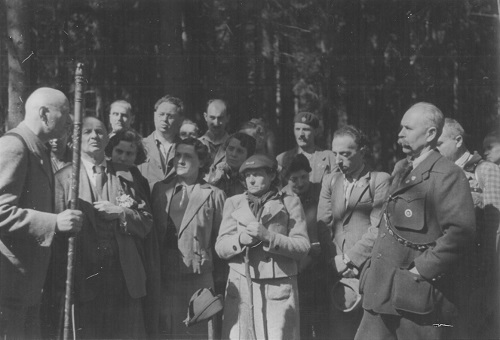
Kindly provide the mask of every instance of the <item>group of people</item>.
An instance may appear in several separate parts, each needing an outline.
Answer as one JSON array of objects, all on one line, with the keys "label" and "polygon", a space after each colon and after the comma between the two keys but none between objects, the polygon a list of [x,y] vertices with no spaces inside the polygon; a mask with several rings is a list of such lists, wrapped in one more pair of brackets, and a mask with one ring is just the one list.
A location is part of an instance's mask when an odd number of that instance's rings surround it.
[{"label": "group of people", "polygon": [[77,339],[131,338],[206,339],[210,328],[203,322],[187,327],[193,312],[187,306],[193,294],[204,287],[224,296],[224,312],[213,316],[213,334],[221,339],[249,339],[253,332],[258,339],[426,339],[498,337],[499,275],[498,238],[500,219],[500,138],[491,133],[485,140],[486,160],[466,148],[463,127],[431,104],[422,102],[411,106],[402,117],[398,143],[407,157],[396,164],[392,174],[373,170],[365,159],[371,145],[363,131],[349,124],[335,131],[330,149],[324,150],[315,144],[321,121],[316,115],[304,111],[294,116],[295,147],[275,156],[274,137],[262,119],[251,119],[230,135],[227,130],[230,117],[226,102],[218,98],[208,101],[204,116],[208,129],[201,137],[197,123],[185,118],[183,100],[169,95],[159,98],[154,107],[154,131],[144,139],[130,127],[134,117],[130,103],[121,99],[110,104],[109,133],[106,124],[95,117],[83,118],[77,209],[69,209],[72,196],[69,102],[62,92],[47,87],[34,90],[26,102],[24,122],[0,138],[0,336],[6,339],[59,338],[62,327],[68,236],[76,236],[72,330]]}]

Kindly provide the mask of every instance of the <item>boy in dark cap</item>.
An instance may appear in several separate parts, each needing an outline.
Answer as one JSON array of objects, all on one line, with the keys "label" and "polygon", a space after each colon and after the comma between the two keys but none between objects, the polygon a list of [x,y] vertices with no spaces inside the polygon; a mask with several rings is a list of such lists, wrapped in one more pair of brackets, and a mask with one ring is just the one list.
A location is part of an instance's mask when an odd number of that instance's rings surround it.
[{"label": "boy in dark cap", "polygon": [[297,154],[293,159],[288,169],[283,170],[288,183],[282,190],[286,195],[298,195],[305,213],[308,234],[311,245],[311,249],[306,257],[301,260],[299,264],[299,273],[298,278],[299,292],[301,329],[301,338],[308,339],[316,337],[321,338],[327,338],[328,310],[328,299],[325,299],[324,291],[327,291],[327,268],[325,255],[322,251],[318,240],[317,223],[317,209],[320,185],[310,182],[309,175],[312,170],[308,160],[303,154]]},{"label": "boy in dark cap", "polygon": [[306,112],[301,112],[294,117],[294,133],[297,144],[295,148],[282,153],[277,156],[277,161],[282,169],[288,169],[295,155],[302,154],[307,158],[311,167],[311,171],[309,176],[311,183],[321,183],[323,176],[331,172],[331,170],[335,168],[335,161],[332,152],[328,150],[323,150],[315,145],[315,138],[318,134],[319,130],[319,118],[312,113]]}]

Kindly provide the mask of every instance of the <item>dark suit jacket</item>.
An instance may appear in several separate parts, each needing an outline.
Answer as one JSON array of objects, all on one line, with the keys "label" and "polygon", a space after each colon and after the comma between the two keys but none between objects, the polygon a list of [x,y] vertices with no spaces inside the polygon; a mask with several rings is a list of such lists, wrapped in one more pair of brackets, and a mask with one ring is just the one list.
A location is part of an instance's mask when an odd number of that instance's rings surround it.
[{"label": "dark suit jacket", "polygon": [[[407,271],[414,265],[425,280],[420,287],[426,284],[431,287],[431,295],[414,303],[423,303],[432,308],[428,315],[431,323],[452,318],[456,312],[454,305],[456,301],[456,286],[464,278],[454,277],[455,268],[464,250],[474,238],[475,228],[474,210],[468,182],[461,169],[435,151],[431,152],[398,186],[398,179],[403,171],[406,159],[397,163],[393,176],[394,180],[389,191],[390,195],[386,203],[385,214],[380,225],[379,234],[372,253],[371,264],[367,266],[361,276],[361,287],[364,293],[363,307],[376,313],[397,315],[401,313],[394,306],[396,300],[401,298],[396,289],[406,282],[419,282],[418,278]],[[393,230],[401,237],[411,242],[421,244],[434,242],[434,245],[424,250],[417,250],[404,245],[391,235],[388,228],[388,223],[393,226]],[[417,292],[408,287],[399,291],[409,297],[416,296]]]},{"label": "dark suit jacket", "polygon": [[[127,168],[121,165],[108,162],[106,169],[108,179],[102,191],[110,194],[106,199],[115,205],[118,197],[124,194],[128,195],[137,202],[137,207],[125,208],[126,218],[126,230],[120,230],[118,220],[108,222],[115,225],[115,236],[118,246],[119,258],[128,291],[132,298],[138,298],[146,295],[146,280],[145,267],[141,259],[136,243],[136,239],[143,240],[152,228],[152,217],[150,208],[148,204],[147,194],[139,183],[138,173],[134,174],[135,168]],[[77,238],[75,284],[77,295],[81,301],[87,301],[95,298],[102,285],[99,273],[101,269],[97,254],[98,242],[96,228],[96,214],[92,203],[96,200],[93,194],[90,182],[83,164],[81,164],[80,175],[79,200],[78,207],[84,214],[84,225]],[[66,167],[56,174],[56,210],[60,211],[65,209],[71,198],[71,167]]]},{"label": "dark suit jacket", "polygon": [[[160,152],[157,146],[153,132],[147,137],[143,139],[143,143],[147,156],[146,161],[138,166],[137,167],[142,174],[149,182],[150,190],[152,190],[155,183],[169,178],[175,174],[175,171],[173,165],[173,157],[175,153],[171,151],[167,160],[167,166],[164,172],[162,165]],[[175,144],[171,147],[175,148]]]},{"label": "dark suit jacket", "polygon": [[323,181],[318,206],[318,228],[321,235],[320,240],[327,241],[329,257],[345,253],[359,269],[370,256],[375,241],[377,237],[383,203],[387,193],[389,182],[389,174],[382,172],[371,172],[366,165],[353,189],[346,207],[344,189],[344,175],[339,172],[332,173],[326,176]]},{"label": "dark suit jacket", "polygon": [[9,132],[18,134],[24,141],[25,145],[19,137],[6,135],[0,138],[0,305],[7,303],[12,306],[30,306],[39,303],[50,257],[50,249],[56,226],[57,215],[54,214],[53,192],[53,176],[48,151],[38,137],[22,123],[17,127]]}]

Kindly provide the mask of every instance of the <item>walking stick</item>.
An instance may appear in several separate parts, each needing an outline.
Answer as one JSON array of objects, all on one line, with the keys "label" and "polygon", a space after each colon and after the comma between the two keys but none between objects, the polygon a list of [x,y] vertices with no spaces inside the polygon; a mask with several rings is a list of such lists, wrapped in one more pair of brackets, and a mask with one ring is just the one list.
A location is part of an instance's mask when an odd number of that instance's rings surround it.
[{"label": "walking stick", "polygon": [[[70,209],[77,209],[79,192],[80,157],[82,124],[82,109],[83,87],[84,80],[83,75],[83,64],[78,62],[75,73],[75,94],[73,141],[72,177],[71,188],[71,192]],[[65,297],[64,314],[64,328],[63,339],[68,340],[71,326],[72,297],[74,270],[75,236],[70,236],[68,242],[68,256]]]},{"label": "walking stick", "polygon": [[[245,273],[247,285],[249,292],[249,303],[250,311],[249,315],[250,321],[250,326],[247,336],[249,340],[256,340],[255,322],[254,313],[254,304],[252,284],[250,273],[249,256],[249,252],[250,248],[247,244],[244,257],[245,269]],[[258,222],[261,217],[263,209],[260,209],[257,214],[256,219]]]}]

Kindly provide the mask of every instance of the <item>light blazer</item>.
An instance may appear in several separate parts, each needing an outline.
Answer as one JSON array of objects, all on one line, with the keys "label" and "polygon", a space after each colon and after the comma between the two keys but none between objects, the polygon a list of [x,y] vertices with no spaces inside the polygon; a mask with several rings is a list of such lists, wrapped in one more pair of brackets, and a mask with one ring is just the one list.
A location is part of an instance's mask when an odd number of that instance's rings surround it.
[{"label": "light blazer", "polygon": [[[250,251],[249,261],[251,277],[255,279],[269,279],[287,277],[297,275],[298,271],[297,263],[309,252],[310,246],[304,212],[298,197],[281,193],[282,199],[274,199],[266,202],[260,222],[271,232],[271,241],[254,247]],[[229,260],[229,266],[245,277],[244,253],[246,248],[239,243],[239,236],[250,222],[256,221],[256,217],[251,213],[246,193],[227,198],[224,208],[223,219],[215,247],[218,255],[223,259]]]},{"label": "light blazer", "polygon": [[353,189],[346,207],[344,189],[344,175],[338,172],[329,174],[324,177],[318,205],[318,227],[321,235],[320,239],[327,242],[328,255],[331,259],[336,255],[345,253],[359,269],[370,256],[378,231],[377,227],[380,221],[383,203],[386,196],[389,184],[389,174],[382,172],[371,172],[366,165]]},{"label": "light blazer", "polygon": [[[468,181],[460,168],[434,150],[398,185],[398,179],[404,171],[404,164],[408,161],[404,160],[397,163],[393,174],[394,180],[389,190],[389,197],[384,211],[388,214],[387,218],[382,218],[378,237],[374,246],[370,265],[365,267],[360,282],[364,294],[363,307],[378,313],[399,315],[391,303],[394,298],[393,287],[396,282],[395,273],[401,269],[409,269],[414,265],[422,277],[433,285],[433,293],[426,298],[433,300],[428,303],[434,303],[434,313],[429,316],[434,318],[438,315],[447,318],[453,313],[453,305],[456,300],[456,286],[464,279],[456,275],[456,267],[463,252],[474,241],[475,227],[475,214]],[[389,232],[386,220],[390,222],[398,235],[413,243],[423,244],[435,241],[435,245],[425,250],[413,249],[398,242]],[[402,274],[414,275],[405,270]]]},{"label": "light blazer", "polygon": [[[223,206],[226,198],[223,191],[211,185],[204,183],[196,183],[192,191],[189,200],[178,234],[178,248],[180,252],[177,262],[182,273],[203,273],[212,272],[214,268],[214,261],[213,246],[221,223]],[[169,207],[177,181],[173,179],[156,183],[153,189],[152,198],[152,203],[155,225],[158,230],[160,253],[166,249],[162,246],[165,241],[167,227],[168,223],[173,223],[168,215]],[[161,256],[163,274],[171,268],[164,268],[169,261],[165,261],[165,252]]]},{"label": "light blazer", "polygon": [[53,176],[48,152],[37,136],[22,123],[18,127],[10,131],[19,135],[26,142],[26,147],[18,137],[6,135],[0,138],[0,306],[6,302],[19,306],[30,306],[39,303],[49,261],[50,255],[50,246],[55,232],[57,215],[54,214],[54,203]]},{"label": "light blazer", "polygon": [[[167,163],[167,168],[163,171],[160,152],[156,144],[154,132],[147,137],[143,139],[143,145],[145,149],[146,153],[146,159],[144,163],[137,166],[137,167],[145,178],[148,180],[151,191],[156,182],[164,180],[174,175],[173,158],[176,152],[171,151],[168,156]],[[175,149],[175,144],[171,147]]]},{"label": "light blazer", "polygon": [[[128,291],[132,298],[138,298],[146,295],[146,279],[145,268],[140,256],[136,243],[137,239],[143,240],[152,228],[152,217],[145,190],[140,184],[139,174],[135,168],[129,169],[122,165],[108,162],[106,168],[108,179],[104,186],[103,191],[109,193],[109,197],[103,197],[114,204],[120,195],[127,194],[137,202],[137,208],[125,208],[126,220],[126,230],[120,229],[118,220],[107,222],[115,225],[115,236],[118,246],[120,264],[122,269]],[[97,250],[98,246],[96,228],[96,213],[92,203],[96,200],[93,194],[90,181],[82,163],[80,169],[79,197],[78,208],[84,213],[84,220],[83,227],[77,238],[75,284],[77,295],[81,301],[87,301],[96,297],[102,285],[99,274],[100,269]],[[71,175],[72,169],[69,165],[56,174],[56,211],[62,211],[67,207],[71,198]]]}]

